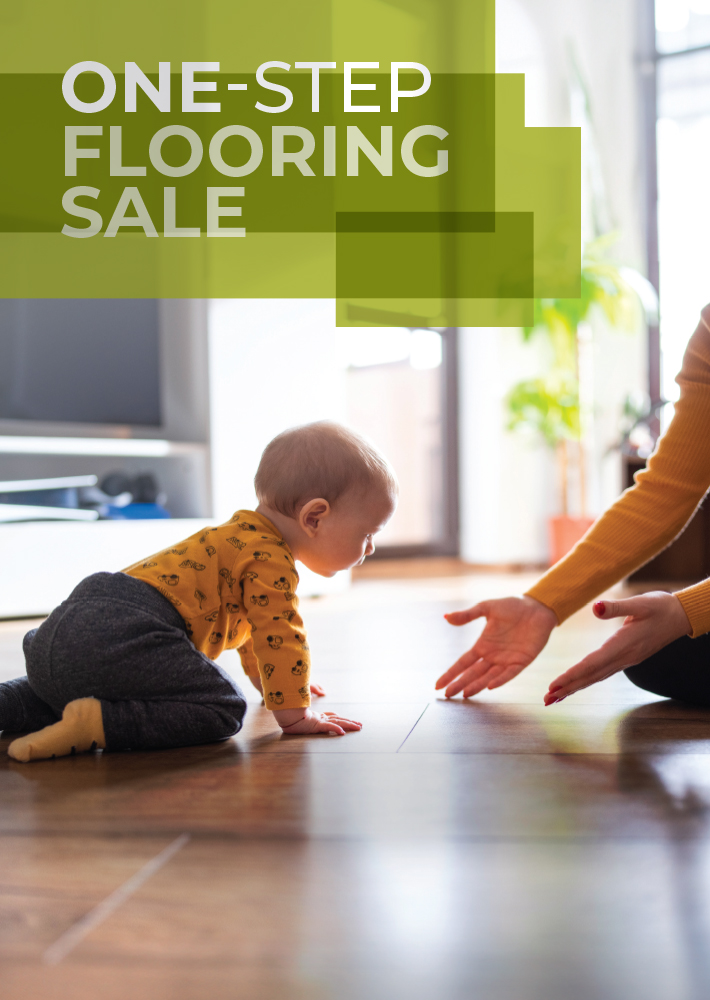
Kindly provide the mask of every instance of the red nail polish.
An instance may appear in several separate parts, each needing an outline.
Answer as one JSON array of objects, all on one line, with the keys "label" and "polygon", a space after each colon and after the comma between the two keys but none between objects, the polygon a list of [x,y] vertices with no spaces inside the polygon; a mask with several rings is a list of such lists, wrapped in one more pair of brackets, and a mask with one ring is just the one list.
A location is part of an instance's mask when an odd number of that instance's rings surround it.
[{"label": "red nail polish", "polygon": [[553,699],[545,702],[545,707],[549,707],[557,703],[559,699],[555,698]]},{"label": "red nail polish", "polygon": [[597,601],[594,605],[594,610],[599,614],[604,615],[606,608],[604,601]]}]

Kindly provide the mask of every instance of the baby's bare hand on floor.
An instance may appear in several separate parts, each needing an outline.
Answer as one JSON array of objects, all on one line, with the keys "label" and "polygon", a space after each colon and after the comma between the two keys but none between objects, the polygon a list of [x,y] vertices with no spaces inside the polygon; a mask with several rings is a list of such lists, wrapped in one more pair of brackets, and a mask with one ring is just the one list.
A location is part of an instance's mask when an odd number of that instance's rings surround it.
[{"label": "baby's bare hand on floor", "polygon": [[287,726],[282,724],[283,732],[288,735],[307,735],[319,733],[327,733],[342,736],[348,731],[359,731],[362,727],[362,723],[339,716],[336,712],[327,712],[319,713],[307,707],[303,718]]}]

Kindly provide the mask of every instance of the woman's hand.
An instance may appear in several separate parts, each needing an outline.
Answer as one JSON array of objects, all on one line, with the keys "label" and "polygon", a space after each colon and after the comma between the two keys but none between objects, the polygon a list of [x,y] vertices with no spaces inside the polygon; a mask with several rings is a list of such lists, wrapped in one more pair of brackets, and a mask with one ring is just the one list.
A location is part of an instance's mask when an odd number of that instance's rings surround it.
[{"label": "woman's hand", "polygon": [[558,623],[554,612],[535,599],[526,596],[505,598],[482,602],[467,610],[444,615],[451,625],[462,625],[482,617],[486,617],[486,625],[478,640],[436,683],[436,690],[446,687],[445,696],[450,698],[462,691],[466,699],[486,688],[500,687],[521,672],[544,648],[553,629]]},{"label": "woman's hand", "polygon": [[347,731],[359,731],[362,727],[361,723],[339,716],[333,712],[327,712],[319,713],[310,708],[277,711],[273,713],[283,732],[287,735],[306,735],[318,733],[330,733],[341,736]]},{"label": "woman's hand", "polygon": [[675,595],[664,592],[651,592],[640,596],[614,601],[598,601],[592,609],[598,618],[607,619],[625,617],[624,623],[603,645],[553,681],[544,699],[548,706],[560,701],[572,694],[604,679],[619,671],[641,662],[671,642],[693,630],[681,603]]}]

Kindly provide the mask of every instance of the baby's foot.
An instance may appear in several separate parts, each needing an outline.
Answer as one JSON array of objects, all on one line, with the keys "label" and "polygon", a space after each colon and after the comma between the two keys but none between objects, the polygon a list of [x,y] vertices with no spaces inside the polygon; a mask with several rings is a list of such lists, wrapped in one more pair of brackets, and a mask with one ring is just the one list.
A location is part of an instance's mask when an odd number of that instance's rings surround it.
[{"label": "baby's foot", "polygon": [[105,748],[105,738],[100,701],[94,698],[84,698],[67,703],[60,721],[41,730],[16,739],[9,746],[7,752],[10,757],[22,762],[57,757]]}]

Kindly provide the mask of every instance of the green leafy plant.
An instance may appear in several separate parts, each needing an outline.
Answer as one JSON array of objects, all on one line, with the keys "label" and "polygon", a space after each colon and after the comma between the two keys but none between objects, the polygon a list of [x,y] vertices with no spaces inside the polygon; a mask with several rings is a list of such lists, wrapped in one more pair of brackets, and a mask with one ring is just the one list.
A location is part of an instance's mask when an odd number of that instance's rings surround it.
[{"label": "green leafy plant", "polygon": [[579,354],[580,328],[592,319],[595,309],[603,314],[612,328],[620,330],[636,330],[642,314],[642,297],[646,282],[638,273],[619,266],[608,259],[609,248],[617,238],[615,234],[608,234],[588,244],[583,255],[581,274],[581,293],[579,299],[540,299],[535,301],[533,324],[522,331],[524,342],[530,342],[533,338],[544,337],[551,348],[552,362],[544,377],[518,382],[507,396],[508,430],[534,430],[557,452],[561,473],[561,512],[568,514],[570,444],[575,445],[580,481],[580,507],[583,517],[586,511],[582,416],[580,404],[580,377]]}]

